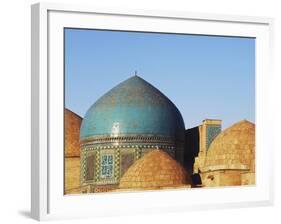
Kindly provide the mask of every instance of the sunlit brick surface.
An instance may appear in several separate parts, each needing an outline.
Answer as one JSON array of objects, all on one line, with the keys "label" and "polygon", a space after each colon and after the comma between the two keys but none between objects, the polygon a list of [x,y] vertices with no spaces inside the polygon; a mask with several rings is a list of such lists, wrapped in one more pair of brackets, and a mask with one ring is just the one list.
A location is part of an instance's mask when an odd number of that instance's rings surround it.
[{"label": "sunlit brick surface", "polygon": [[64,131],[65,137],[64,141],[65,151],[64,150],[65,155],[64,164],[65,172],[65,176],[64,183],[65,181],[64,191],[66,194],[75,193],[80,193],[81,189],[80,188],[80,146],[79,142],[80,128],[82,118],[78,116],[78,115],[67,109],[64,109],[64,127],[65,127]]},{"label": "sunlit brick surface", "polygon": [[64,124],[65,130],[64,128],[65,134],[65,156],[68,157],[80,156],[80,146],[79,142],[80,132],[80,127],[82,119],[81,117],[71,111],[67,109],[65,109],[64,112]]},{"label": "sunlit brick surface", "polygon": [[147,189],[156,189],[174,186],[182,186],[191,184],[190,178],[185,170],[177,161],[172,158],[165,152],[161,150],[153,150],[134,163],[123,176],[120,181],[120,188]]},{"label": "sunlit brick surface", "polygon": [[229,169],[233,169],[237,168],[246,169],[253,171],[255,170],[255,125],[248,121],[244,120],[237,123],[227,129],[217,136],[210,146],[207,153],[205,164],[205,170]]},{"label": "sunlit brick surface", "polygon": [[204,187],[221,186],[230,186],[251,185],[255,185],[255,125],[248,121],[244,120],[235,124],[228,128],[216,137],[214,141],[211,144],[207,152],[204,166],[200,168],[202,183]]},{"label": "sunlit brick surface", "polygon": [[80,192],[80,157],[72,157],[68,158],[65,158],[65,192],[66,194],[71,193],[75,193]]}]

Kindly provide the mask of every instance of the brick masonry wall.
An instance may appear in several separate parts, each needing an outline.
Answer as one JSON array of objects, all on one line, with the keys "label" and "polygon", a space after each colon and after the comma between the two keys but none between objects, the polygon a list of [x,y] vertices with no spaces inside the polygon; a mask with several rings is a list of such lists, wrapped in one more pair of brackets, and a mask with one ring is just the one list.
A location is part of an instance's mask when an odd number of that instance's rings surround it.
[{"label": "brick masonry wall", "polygon": [[76,114],[71,111],[67,109],[65,109],[64,114],[65,115],[64,119],[65,137],[64,141],[65,145],[65,156],[67,157],[71,157],[80,156],[80,145],[79,141],[80,135],[80,128],[82,120],[82,118]]},{"label": "brick masonry wall", "polygon": [[74,157],[70,158],[65,158],[65,192],[66,194],[74,191],[75,189],[80,188],[80,157]]}]

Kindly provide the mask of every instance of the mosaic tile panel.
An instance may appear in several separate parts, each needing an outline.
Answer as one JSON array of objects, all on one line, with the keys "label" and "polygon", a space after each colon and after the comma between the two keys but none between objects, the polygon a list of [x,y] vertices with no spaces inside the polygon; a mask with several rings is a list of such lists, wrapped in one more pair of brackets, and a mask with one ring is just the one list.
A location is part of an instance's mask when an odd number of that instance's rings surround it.
[{"label": "mosaic tile panel", "polygon": [[221,131],[221,126],[219,125],[209,125],[207,126],[206,143],[206,149],[208,149],[210,145],[215,138]]}]

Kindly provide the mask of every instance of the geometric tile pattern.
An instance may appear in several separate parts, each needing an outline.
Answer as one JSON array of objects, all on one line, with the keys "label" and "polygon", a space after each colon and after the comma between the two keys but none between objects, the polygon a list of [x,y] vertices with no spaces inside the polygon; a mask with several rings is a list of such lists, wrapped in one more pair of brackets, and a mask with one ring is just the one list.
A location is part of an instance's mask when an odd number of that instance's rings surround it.
[{"label": "geometric tile pattern", "polygon": [[[112,185],[113,184],[119,184],[120,178],[125,173],[123,169],[126,165],[122,164],[122,155],[129,154],[133,156],[133,162],[142,157],[144,154],[156,149],[161,148],[157,145],[145,145],[123,144],[116,145],[112,144],[106,144],[106,146],[101,146],[93,144],[86,145],[82,145],[81,150],[81,185],[83,186],[88,185],[99,186],[108,184]],[[106,176],[102,175],[102,165],[101,163],[103,155],[107,156],[112,155],[113,157],[113,165],[112,176]],[[88,155],[94,155],[95,162],[91,163],[96,167],[93,167],[91,171],[94,171],[94,177],[91,181],[87,175],[87,170],[89,170],[87,159]],[[161,150],[165,151],[173,157],[174,157],[175,146],[165,145]],[[130,164],[126,164],[131,166],[131,163]],[[125,168],[127,171],[128,167]]]},{"label": "geometric tile pattern", "polygon": [[215,138],[221,131],[221,126],[219,125],[207,125],[206,136],[206,149],[208,149],[210,145]]},{"label": "geometric tile pattern", "polygon": [[114,166],[114,177],[115,179],[119,179],[120,171],[120,149],[116,150],[115,149],[115,153]]}]

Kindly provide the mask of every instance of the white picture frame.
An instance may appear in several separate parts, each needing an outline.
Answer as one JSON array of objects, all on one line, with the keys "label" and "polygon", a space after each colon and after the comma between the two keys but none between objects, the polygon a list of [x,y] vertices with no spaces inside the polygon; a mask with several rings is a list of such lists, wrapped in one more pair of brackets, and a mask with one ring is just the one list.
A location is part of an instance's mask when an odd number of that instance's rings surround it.
[{"label": "white picture frame", "polygon": [[[273,138],[271,124],[273,118],[269,115],[272,109],[268,103],[271,95],[271,85],[273,74],[271,70],[273,42],[273,18],[208,14],[198,13],[138,10],[104,9],[87,6],[43,3],[32,5],[32,129],[32,164],[31,175],[32,179],[31,188],[31,214],[34,219],[43,220],[69,218],[94,217],[131,214],[176,211],[184,211],[194,209],[201,209],[271,205],[273,201]],[[256,38],[256,168],[256,185],[251,187],[234,187],[203,189],[175,190],[156,192],[118,193],[91,195],[84,195],[64,196],[63,191],[63,103],[63,27],[95,28],[100,29],[145,31],[198,34],[204,35],[243,36]]]}]

